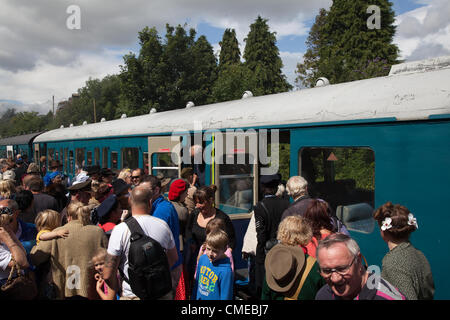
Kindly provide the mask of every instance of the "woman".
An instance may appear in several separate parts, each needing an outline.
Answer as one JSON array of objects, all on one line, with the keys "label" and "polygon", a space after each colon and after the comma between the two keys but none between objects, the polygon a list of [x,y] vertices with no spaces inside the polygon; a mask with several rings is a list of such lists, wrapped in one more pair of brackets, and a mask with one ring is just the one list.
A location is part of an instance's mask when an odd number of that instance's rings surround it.
[{"label": "woman", "polygon": [[182,244],[184,240],[184,236],[186,227],[186,223],[188,218],[188,210],[184,202],[187,196],[188,186],[187,182],[182,179],[175,179],[170,185],[168,196],[169,200],[175,208],[177,212],[180,226],[180,244]]},{"label": "woman", "polygon": [[225,223],[225,231],[227,234],[230,242],[229,247],[234,250],[236,240],[234,228],[229,216],[220,210],[214,207],[215,192],[217,191],[217,187],[213,185],[210,186],[203,186],[196,191],[194,195],[194,199],[196,207],[192,213],[188,218],[185,235],[186,239],[186,244],[184,247],[186,269],[189,277],[189,281],[193,280],[198,253],[201,246],[206,240],[206,226],[209,221],[215,218],[223,219]]},{"label": "woman", "polygon": [[[279,243],[268,252],[265,262],[266,274],[263,285],[261,299],[264,300],[314,300],[316,294],[323,285],[325,285],[325,281],[320,275],[318,265],[315,258],[305,253],[304,246],[309,243],[312,237],[312,230],[309,224],[302,218],[298,216],[289,216],[280,223],[277,238]],[[292,263],[295,259],[296,263]]]},{"label": "woman", "polygon": [[410,300],[429,300],[433,299],[435,288],[430,266],[428,261],[422,252],[413,247],[409,240],[410,234],[418,229],[417,221],[413,214],[404,206],[387,202],[375,211],[374,218],[378,222],[382,239],[386,242],[390,251],[384,256],[382,263],[382,272],[381,276],[397,288]]},{"label": "woman", "polygon": [[306,211],[303,216],[307,222],[311,225],[313,236],[310,243],[309,242],[306,246],[307,253],[311,256],[316,257],[316,250],[319,240],[323,239],[332,234],[334,228],[331,221],[329,213],[330,210],[328,204],[324,201],[320,199],[312,199]]},{"label": "woman", "polygon": [[10,199],[12,195],[16,193],[16,190],[14,180],[1,180],[0,183],[0,200],[9,199]]}]

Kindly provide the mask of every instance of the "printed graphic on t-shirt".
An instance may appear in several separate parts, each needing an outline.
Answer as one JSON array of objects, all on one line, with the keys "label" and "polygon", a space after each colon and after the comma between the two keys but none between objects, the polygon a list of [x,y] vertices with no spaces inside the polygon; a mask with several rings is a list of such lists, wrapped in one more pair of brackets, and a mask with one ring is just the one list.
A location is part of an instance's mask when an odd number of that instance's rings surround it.
[{"label": "printed graphic on t-shirt", "polygon": [[218,277],[214,272],[214,271],[209,268],[205,266],[201,266],[200,269],[200,273],[198,279],[199,279],[198,286],[200,294],[205,295],[203,296],[208,296],[214,292],[216,286],[216,282],[218,278]]}]

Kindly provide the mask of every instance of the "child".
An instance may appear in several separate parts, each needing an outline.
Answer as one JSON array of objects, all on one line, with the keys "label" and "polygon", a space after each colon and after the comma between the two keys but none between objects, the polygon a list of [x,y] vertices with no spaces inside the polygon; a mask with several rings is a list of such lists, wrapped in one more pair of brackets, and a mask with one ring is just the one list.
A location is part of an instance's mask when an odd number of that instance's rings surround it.
[{"label": "child", "polygon": [[230,259],[225,255],[228,245],[228,235],[222,230],[216,229],[208,233],[206,239],[206,254],[202,255],[199,260],[196,273],[198,278],[195,282],[193,291],[195,295],[195,300],[232,300],[233,296],[233,272],[230,263]]},{"label": "child", "polygon": [[[225,224],[224,220],[217,218],[215,218],[210,220],[207,224],[205,228],[205,232],[207,236],[211,231],[219,229],[225,231]],[[225,252],[225,254],[230,260],[232,270],[234,273],[234,261],[232,255],[232,250],[228,245],[227,248]],[[197,259],[197,266],[199,260],[202,255],[206,253],[206,243],[203,243],[201,247],[200,248]],[[196,280],[196,276],[197,272],[195,272],[194,277]]]},{"label": "child", "polygon": [[103,278],[103,269],[107,252],[107,250],[103,248],[99,248],[99,249],[94,256],[91,261],[95,271],[96,271],[95,276],[96,282],[97,280],[96,286],[96,290],[102,300],[115,300],[116,296],[116,291],[109,287],[106,283]]},{"label": "child", "polygon": [[52,231],[61,226],[61,215],[55,210],[48,209],[43,211],[39,212],[35,220],[35,224],[38,231],[36,238],[36,242],[45,241],[51,240],[59,238],[65,238],[69,235],[69,231],[64,229],[60,229],[56,231]]},{"label": "child", "polygon": [[[39,212],[35,219],[35,223],[38,233],[36,237],[36,245],[41,241],[47,241],[59,238],[66,238],[69,234],[69,230],[61,229],[54,231],[53,230],[61,226],[61,216],[56,210],[47,209]],[[56,289],[52,279],[52,275],[50,265],[47,265],[40,268],[37,273],[38,282],[40,283],[40,298],[52,300],[56,298]]]}]

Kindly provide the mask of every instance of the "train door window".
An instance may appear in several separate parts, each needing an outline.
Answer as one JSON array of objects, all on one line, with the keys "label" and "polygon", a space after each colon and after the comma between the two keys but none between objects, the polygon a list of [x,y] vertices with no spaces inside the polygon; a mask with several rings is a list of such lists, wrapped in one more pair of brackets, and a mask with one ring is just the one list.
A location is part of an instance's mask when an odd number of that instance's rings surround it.
[{"label": "train door window", "polygon": [[148,152],[144,152],[143,155],[143,167],[145,174],[148,174],[149,172],[149,157]]},{"label": "train door window", "polygon": [[76,167],[80,169],[85,166],[85,148],[77,148],[75,151],[76,157],[75,162],[76,160]]},{"label": "train door window", "polygon": [[94,151],[94,165],[99,165],[100,161],[100,148],[95,148]]},{"label": "train door window", "polygon": [[105,146],[102,150],[102,168],[106,168],[110,167],[108,165],[108,148],[106,147]]},{"label": "train door window", "polygon": [[57,161],[59,161],[59,151],[57,150],[56,149],[54,159]]},{"label": "train door window", "polygon": [[112,151],[111,154],[111,169],[113,170],[117,170],[118,168],[118,152]]},{"label": "train door window", "polygon": [[139,149],[137,148],[123,148],[121,149],[122,157],[122,168],[128,168],[132,169],[140,167],[139,166]]},{"label": "train door window", "polygon": [[48,160],[47,158],[49,165],[50,163],[50,161],[54,160],[54,150],[53,148],[49,148],[48,151]]},{"label": "train door window", "polygon": [[153,153],[152,155],[153,159],[152,164],[153,164],[152,169],[152,174],[156,176],[161,175],[165,178],[178,178],[178,167],[172,160],[172,153],[168,152],[163,153]]},{"label": "train door window", "polygon": [[64,151],[61,147],[60,152],[60,163],[62,167],[64,163]]},{"label": "train door window", "polygon": [[69,153],[69,170],[72,175],[74,172],[73,163],[74,165],[74,155],[73,150],[70,150]]},{"label": "train door window", "polygon": [[64,150],[64,169],[66,174],[69,174],[70,173],[69,168],[69,164],[68,166],[69,162],[68,155],[68,150],[66,147]]},{"label": "train door window", "polygon": [[370,148],[358,147],[307,147],[300,149],[299,154],[300,175],[304,177],[308,182],[308,191],[311,197],[320,198],[326,200],[344,223],[349,230],[365,233],[372,233],[374,226],[374,222],[372,215],[374,205],[375,167],[375,159],[374,152]]},{"label": "train door window", "polygon": [[220,187],[219,198],[219,205],[225,208],[229,208],[233,207],[233,211],[242,212],[247,212],[252,207],[254,196],[253,181],[254,177],[253,170],[253,166],[254,160],[252,155],[245,153],[245,163],[239,165],[237,154],[228,154],[223,156],[223,162],[220,166],[219,183]]},{"label": "train door window", "polygon": [[87,165],[90,166],[92,165],[92,151],[87,151]]}]

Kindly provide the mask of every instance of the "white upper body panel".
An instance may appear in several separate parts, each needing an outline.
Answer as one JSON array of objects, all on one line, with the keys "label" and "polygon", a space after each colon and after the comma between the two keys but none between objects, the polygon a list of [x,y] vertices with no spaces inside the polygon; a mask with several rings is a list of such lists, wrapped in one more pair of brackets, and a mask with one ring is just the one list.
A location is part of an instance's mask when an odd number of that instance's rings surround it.
[{"label": "white upper body panel", "polygon": [[149,135],[159,133],[169,134],[189,131],[208,130],[231,128],[255,128],[259,127],[346,121],[388,118],[394,117],[398,120],[415,120],[426,119],[431,115],[450,114],[450,67],[446,65],[438,69],[423,69],[405,73],[397,72],[390,76],[369,79],[269,95],[163,112],[159,112],[146,115],[52,130],[37,137],[34,142],[41,142],[138,135]]}]

